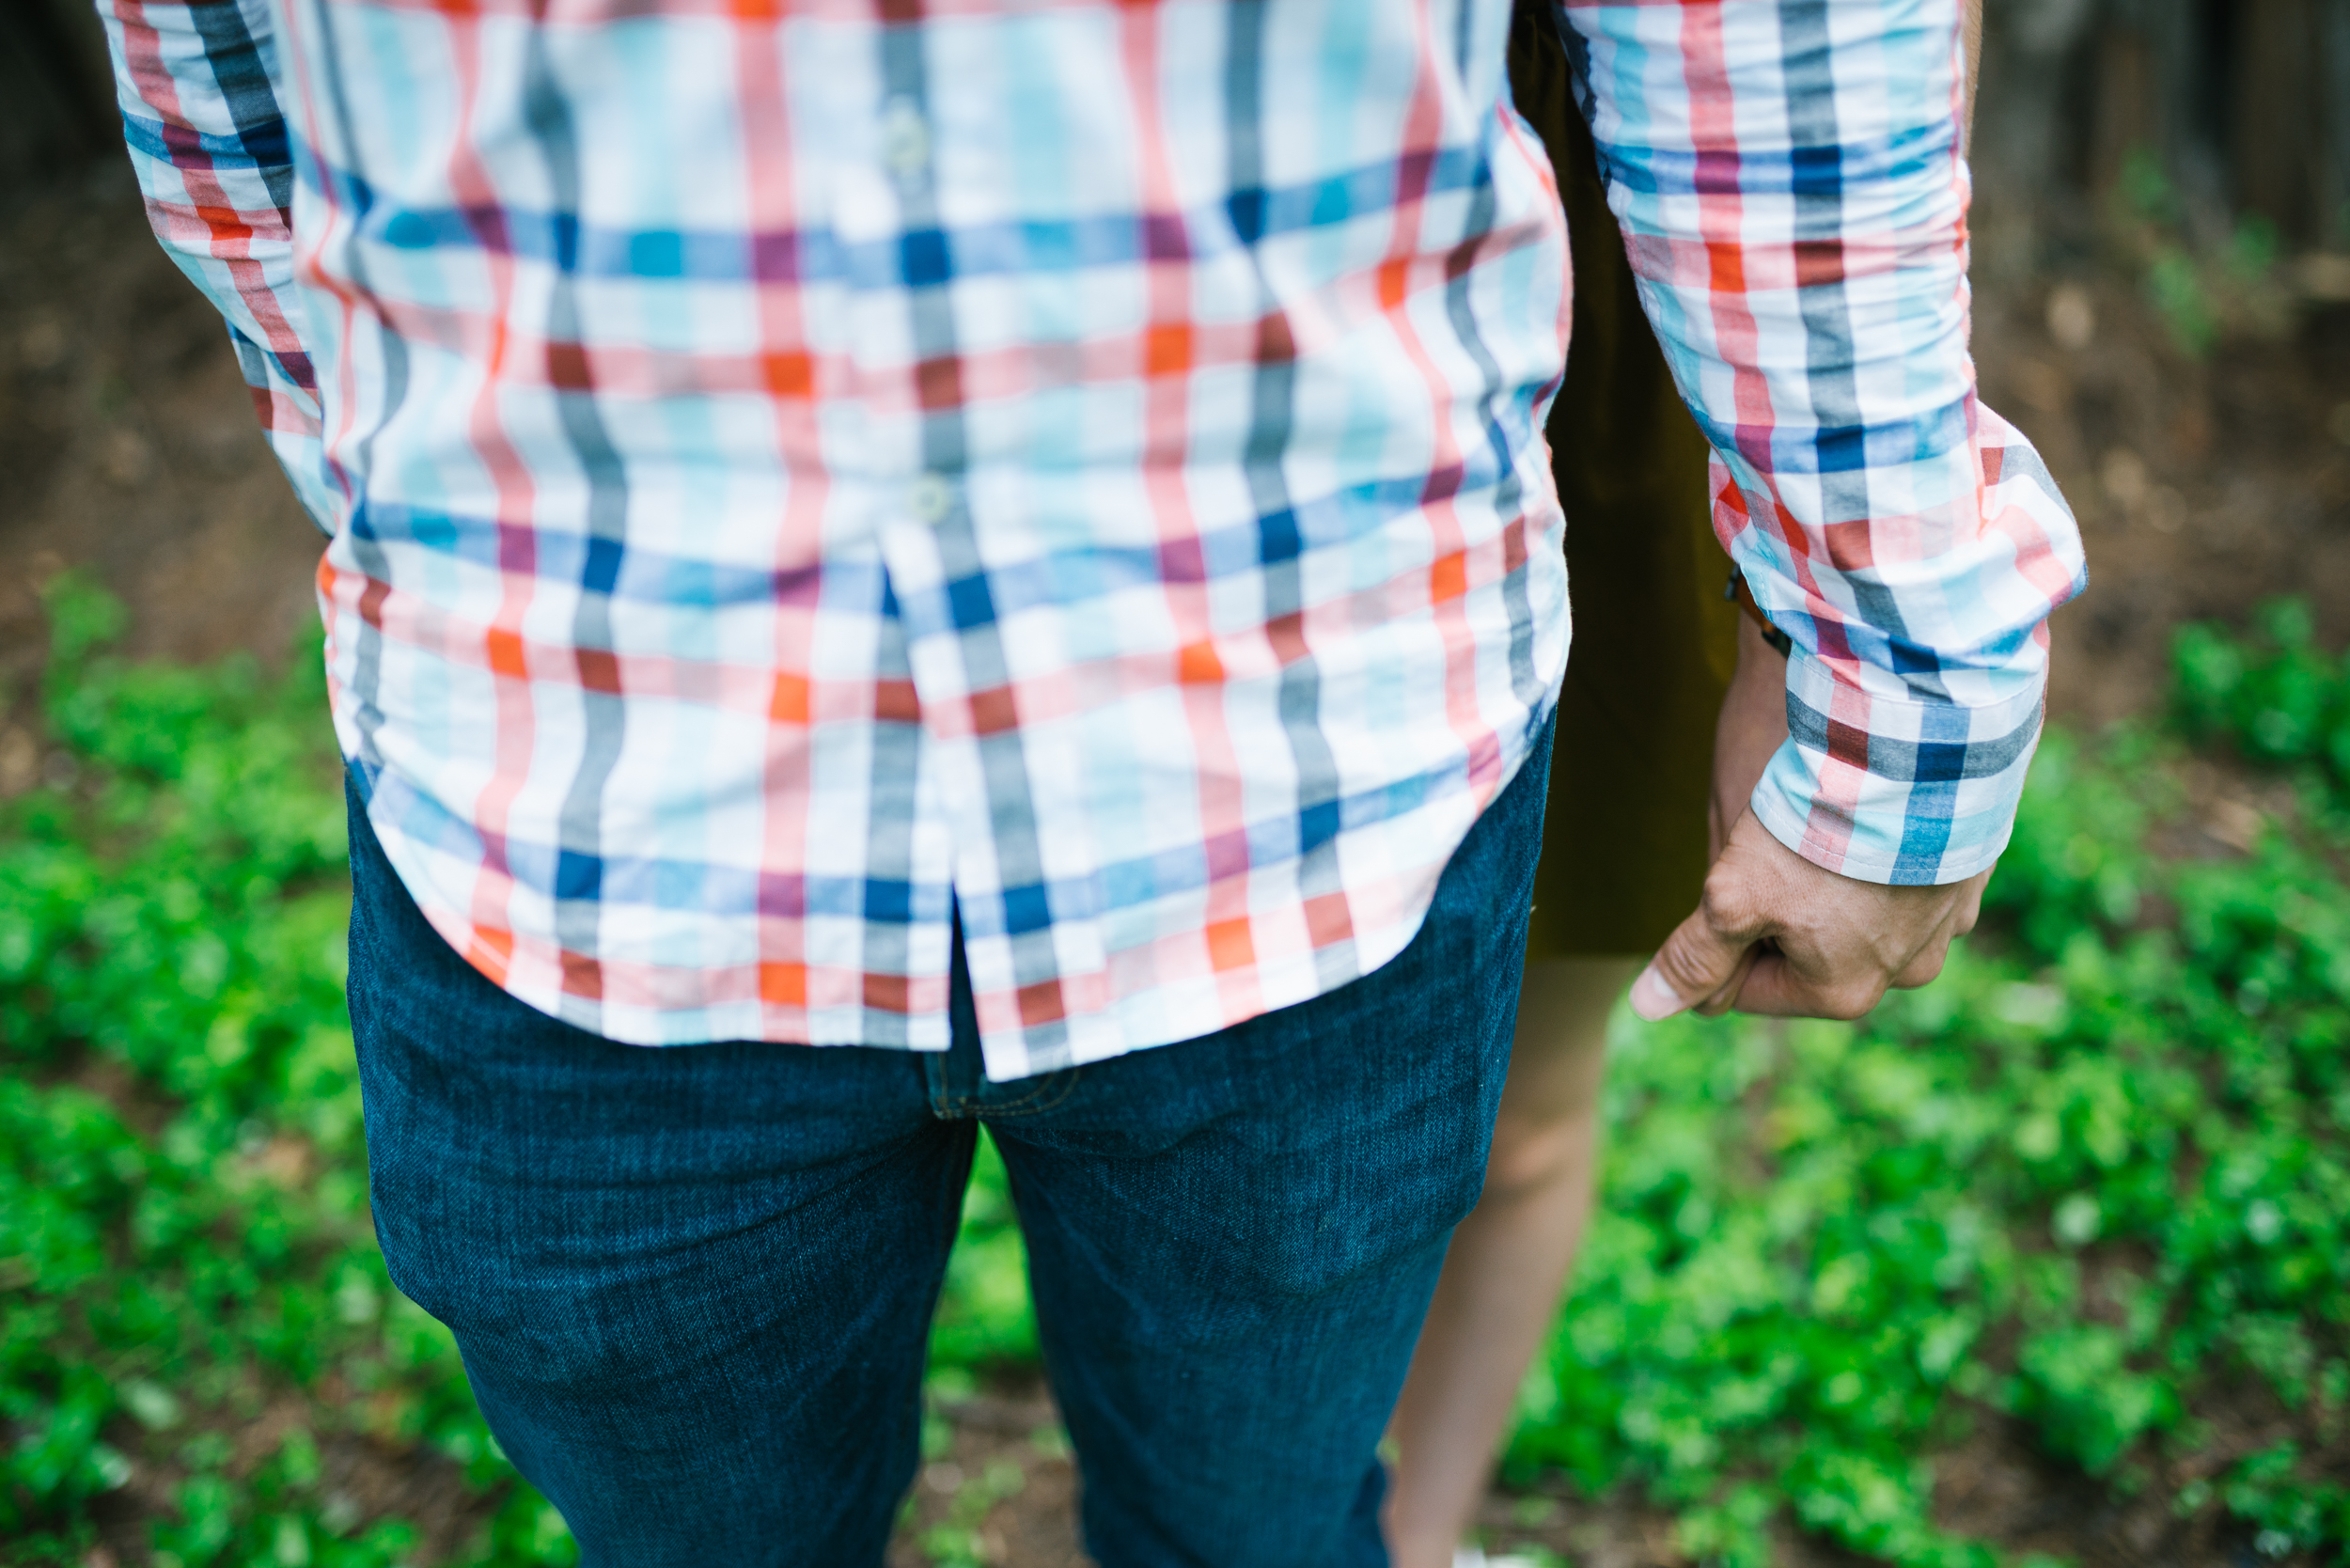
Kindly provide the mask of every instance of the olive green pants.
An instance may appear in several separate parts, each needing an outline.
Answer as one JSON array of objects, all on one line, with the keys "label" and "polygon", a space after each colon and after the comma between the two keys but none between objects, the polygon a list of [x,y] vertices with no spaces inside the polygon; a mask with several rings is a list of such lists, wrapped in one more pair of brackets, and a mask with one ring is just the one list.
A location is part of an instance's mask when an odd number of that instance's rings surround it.
[{"label": "olive green pants", "polygon": [[1510,74],[1516,104],[1550,151],[1567,214],[1574,277],[1573,322],[1565,379],[1546,426],[1563,512],[1574,634],[1562,695],[1528,944],[1529,958],[1648,954],[1695,907],[1707,866],[1706,816],[1715,721],[1735,659],[1736,607],[1721,598],[1729,563],[1712,532],[1707,490],[1708,447],[1680,400],[1641,306],[1620,233],[1606,206],[1590,134],[1571,97],[1567,59],[1543,7],[1521,6],[1511,41]]}]

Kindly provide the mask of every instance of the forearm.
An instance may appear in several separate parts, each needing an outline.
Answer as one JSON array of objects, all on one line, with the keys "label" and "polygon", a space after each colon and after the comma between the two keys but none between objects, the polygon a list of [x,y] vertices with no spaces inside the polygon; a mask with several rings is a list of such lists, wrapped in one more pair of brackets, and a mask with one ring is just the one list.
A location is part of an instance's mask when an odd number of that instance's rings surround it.
[{"label": "forearm", "polygon": [[320,416],[314,370],[303,334],[290,217],[294,172],[287,130],[274,92],[266,8],[254,0],[100,0],[99,10],[112,55],[127,149],[145,198],[150,226],[166,253],[220,311],[229,330],[260,422],[314,513],[321,511],[313,477]]},{"label": "forearm", "polygon": [[1877,882],[1945,882],[1971,876],[2001,847],[2038,723],[2048,612],[2081,583],[2077,531],[2035,453],[1976,399],[1966,343],[1966,167],[1959,149],[1966,89],[1961,0],[1827,5],[1807,33],[1764,0],[1665,7],[1569,0],[1586,100],[1641,290],[1684,397],[1716,449],[1716,525],[1772,620],[1794,641],[1787,695],[1791,735],[1755,793],[1756,813],[1791,847],[1826,868]]}]

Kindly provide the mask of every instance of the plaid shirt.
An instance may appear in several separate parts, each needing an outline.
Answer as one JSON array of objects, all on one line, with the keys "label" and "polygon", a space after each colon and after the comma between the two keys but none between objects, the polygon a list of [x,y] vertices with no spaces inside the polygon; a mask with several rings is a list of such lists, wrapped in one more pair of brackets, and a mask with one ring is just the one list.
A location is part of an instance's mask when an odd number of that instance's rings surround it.
[{"label": "plaid shirt", "polygon": [[[330,541],[319,575],[337,728],[390,859],[436,929],[511,995],[608,1037],[650,1043],[733,1038],[945,1047],[952,919],[963,921],[989,1074],[1002,1079],[1205,1033],[1347,983],[1411,939],[1448,856],[1538,739],[1567,650],[1566,587],[1541,426],[1567,321],[1562,220],[1546,161],[1506,95],[1507,0],[103,0],[133,155],[162,242],[226,315],[274,449]],[[1789,742],[1754,796],[1764,823],[1815,862],[1877,881],[1952,881],[1987,866],[2002,845],[2039,722],[2048,612],[2083,580],[2072,520],[2028,444],[1976,402],[1967,353],[1957,0],[1651,0],[1561,8],[1619,216],[1681,386],[1716,445],[1718,530],[1795,645]]]}]

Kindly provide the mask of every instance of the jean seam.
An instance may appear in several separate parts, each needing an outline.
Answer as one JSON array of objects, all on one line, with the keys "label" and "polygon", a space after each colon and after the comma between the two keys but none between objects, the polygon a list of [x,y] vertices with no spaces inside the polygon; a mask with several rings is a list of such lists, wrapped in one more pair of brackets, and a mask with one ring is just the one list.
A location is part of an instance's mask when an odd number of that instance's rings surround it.
[{"label": "jean seam", "polygon": [[925,1084],[925,1100],[932,1116],[942,1120],[954,1119],[958,1114],[957,1098],[948,1092],[945,1069],[947,1053],[926,1053],[923,1062]]},{"label": "jean seam", "polygon": [[[983,1105],[979,1108],[982,1118],[1033,1116],[1053,1110],[1067,1101],[1073,1092],[1082,1071],[1079,1066],[1059,1070],[1048,1075],[1029,1093],[1018,1100],[996,1105]],[[1037,1103],[1050,1092],[1052,1098]],[[1058,1092],[1051,1092],[1058,1087]]]}]

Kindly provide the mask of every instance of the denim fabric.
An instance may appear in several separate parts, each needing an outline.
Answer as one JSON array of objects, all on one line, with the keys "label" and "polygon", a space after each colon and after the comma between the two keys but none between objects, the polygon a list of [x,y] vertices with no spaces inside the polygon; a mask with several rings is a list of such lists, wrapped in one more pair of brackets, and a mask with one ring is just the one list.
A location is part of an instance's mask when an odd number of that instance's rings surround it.
[{"label": "denim fabric", "polygon": [[375,1222],[395,1281],[454,1331],[481,1407],[509,1455],[564,1512],[589,1567],[877,1564],[916,1466],[924,1343],[981,1121],[1000,1144],[1027,1243],[1048,1372],[1077,1450],[1086,1543],[1103,1568],[1313,1568],[1381,1564],[1379,1443],[1452,1228],[1476,1200],[1506,1064],[1548,766],[1548,733],[1449,864],[1424,929],[1397,960],[1354,984],[1215,1035],[1026,1079],[991,1085],[983,1076],[961,951],[954,970],[953,1046],[943,1054],[742,1043],[655,1049],[616,1044],[529,1010],[464,964],[421,918],[354,808],[351,998],[365,1100]]}]

